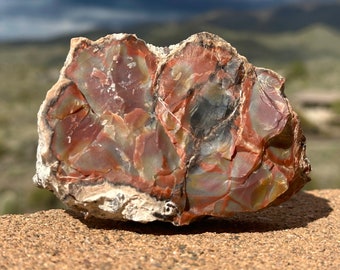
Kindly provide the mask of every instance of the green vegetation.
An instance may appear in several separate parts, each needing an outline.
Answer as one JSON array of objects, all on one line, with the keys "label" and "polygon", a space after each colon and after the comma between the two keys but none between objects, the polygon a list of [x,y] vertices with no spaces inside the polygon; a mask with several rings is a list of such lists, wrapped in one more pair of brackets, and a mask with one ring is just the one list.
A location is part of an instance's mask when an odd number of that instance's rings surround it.
[{"label": "green vegetation", "polygon": [[62,208],[63,206],[61,202],[55,198],[54,194],[46,190],[35,188],[30,193],[29,197],[27,201],[29,208],[32,211],[55,208]]},{"label": "green vegetation", "polygon": [[334,112],[335,113],[340,115],[340,100],[336,100],[332,103],[332,107],[331,107]]},{"label": "green vegetation", "polygon": [[[36,114],[48,90],[57,81],[59,73],[67,54],[69,46],[69,39],[61,39],[43,43],[13,44],[0,44],[0,127],[0,213],[17,213],[62,206],[49,191],[39,190],[34,186],[31,179],[35,172],[35,151],[37,145]],[[340,49],[340,34],[334,30],[321,26],[315,26],[294,32],[285,32],[281,34],[240,32],[228,30],[207,23],[203,26],[196,22],[187,23],[151,26],[140,29],[130,29],[148,42],[157,45],[167,45],[175,43],[198,31],[208,31],[216,33],[231,43],[241,54],[246,56],[253,64],[273,69],[286,76],[287,80],[285,92],[295,106],[294,94],[316,89],[320,91],[339,90],[340,80]],[[298,108],[300,115],[308,140],[308,153],[314,167],[313,175],[313,182],[306,188],[340,188],[340,173],[338,164],[338,154],[340,150],[340,143],[338,139],[327,140],[323,138],[323,132],[319,127],[319,123],[310,122],[303,114],[303,109]],[[340,116],[340,101],[335,101],[332,106],[334,112]],[[88,34],[95,39],[105,34],[102,32]],[[339,132],[333,132],[332,137],[339,137]]]},{"label": "green vegetation", "polygon": [[[29,202],[32,192],[37,189],[33,185],[31,180],[35,170],[35,156],[37,143],[36,120],[36,115],[40,105],[46,94],[46,91],[57,81],[59,70],[62,66],[68,50],[67,42],[55,44],[26,44],[0,45],[0,93],[1,97],[0,102],[0,167],[1,171],[0,180],[0,213],[16,212],[26,212],[37,206]],[[40,207],[50,207],[43,200]],[[53,200],[57,201],[53,196]]]},{"label": "green vegetation", "polygon": [[286,76],[287,79],[290,80],[303,79],[301,80],[307,79],[308,73],[308,71],[306,65],[301,61],[294,61],[288,66]]}]

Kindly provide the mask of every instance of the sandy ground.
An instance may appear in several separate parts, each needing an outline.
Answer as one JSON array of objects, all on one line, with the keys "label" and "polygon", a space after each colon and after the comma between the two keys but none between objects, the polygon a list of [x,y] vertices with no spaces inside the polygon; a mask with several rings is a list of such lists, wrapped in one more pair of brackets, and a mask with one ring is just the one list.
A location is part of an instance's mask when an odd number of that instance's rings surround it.
[{"label": "sandy ground", "polygon": [[241,214],[225,220],[206,219],[184,227],[176,227],[170,224],[157,222],[147,224],[107,221],[92,219],[85,221],[74,213],[62,210],[53,210],[21,215],[0,215],[0,269],[340,269],[340,190],[318,190],[320,191],[301,192],[290,200],[278,207],[273,207],[257,213]]}]

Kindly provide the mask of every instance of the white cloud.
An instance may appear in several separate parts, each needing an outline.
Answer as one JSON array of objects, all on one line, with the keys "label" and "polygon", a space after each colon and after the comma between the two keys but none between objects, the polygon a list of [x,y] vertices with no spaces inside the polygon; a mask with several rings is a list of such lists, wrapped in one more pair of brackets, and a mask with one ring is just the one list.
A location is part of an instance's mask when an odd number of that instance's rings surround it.
[{"label": "white cloud", "polygon": [[176,13],[156,14],[151,14],[146,10],[136,10],[118,9],[90,6],[57,6],[57,0],[34,0],[30,1],[20,0],[4,0],[0,2],[0,41],[5,40],[45,38],[49,38],[53,36],[87,31],[96,28],[96,26],[119,27],[133,23],[147,21],[156,21],[178,17]]},{"label": "white cloud", "polygon": [[0,40],[26,39],[39,38],[49,38],[58,35],[66,34],[71,33],[77,31],[84,31],[89,30],[93,28],[93,23],[82,22],[81,24],[75,21],[66,18],[58,19],[52,19],[48,20],[40,18],[29,18],[29,22],[27,17],[19,16],[11,17],[10,22],[5,18],[1,17],[0,22]]}]

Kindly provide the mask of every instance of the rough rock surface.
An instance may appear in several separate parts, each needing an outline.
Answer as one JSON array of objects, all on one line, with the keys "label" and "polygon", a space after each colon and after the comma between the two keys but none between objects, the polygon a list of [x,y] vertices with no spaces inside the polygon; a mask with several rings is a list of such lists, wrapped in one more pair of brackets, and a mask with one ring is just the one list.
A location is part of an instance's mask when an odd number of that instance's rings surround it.
[{"label": "rough rock surface", "polygon": [[239,212],[252,212],[283,201],[299,190],[309,179],[310,166],[305,156],[305,140],[297,118],[283,92],[284,78],[270,70],[254,67],[228,43],[217,36],[207,33],[199,33],[176,45],[165,48],[157,48],[129,34],[115,34],[93,41],[83,38],[72,39],[71,48],[59,80],[48,93],[38,115],[39,141],[37,160],[37,173],[34,180],[37,185],[51,190],[70,207],[82,212],[87,216],[146,222],[157,220],[169,221],[177,225],[187,224],[201,216],[226,216]]},{"label": "rough rock surface", "polygon": [[223,220],[201,220],[186,226],[176,227],[171,224],[162,222],[152,222],[147,224],[91,219],[85,220],[62,210],[53,210],[21,215],[8,215],[0,216],[0,269],[262,269],[304,269],[308,270],[321,269],[340,269],[340,190],[321,190],[309,192],[300,192],[283,204],[254,213],[242,213]]}]

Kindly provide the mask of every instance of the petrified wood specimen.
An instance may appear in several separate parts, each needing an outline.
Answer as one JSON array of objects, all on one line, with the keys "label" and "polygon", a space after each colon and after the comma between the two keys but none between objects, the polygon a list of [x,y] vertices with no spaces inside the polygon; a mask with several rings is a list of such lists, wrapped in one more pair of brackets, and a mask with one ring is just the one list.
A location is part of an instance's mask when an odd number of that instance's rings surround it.
[{"label": "petrified wood specimen", "polygon": [[82,212],[88,216],[145,222],[156,220],[168,221],[178,225],[187,224],[201,216],[227,216],[237,212],[254,211],[284,201],[301,188],[309,179],[310,165],[305,156],[305,139],[301,131],[298,119],[283,92],[284,78],[270,70],[254,67],[227,42],[215,35],[207,33],[199,33],[176,45],[164,48],[153,47],[131,34],[115,34],[93,41],[83,38],[72,38],[70,51],[58,81],[49,92],[39,111],[38,118],[39,145],[37,155],[37,171],[34,181],[38,186],[52,190],[67,206]]}]

